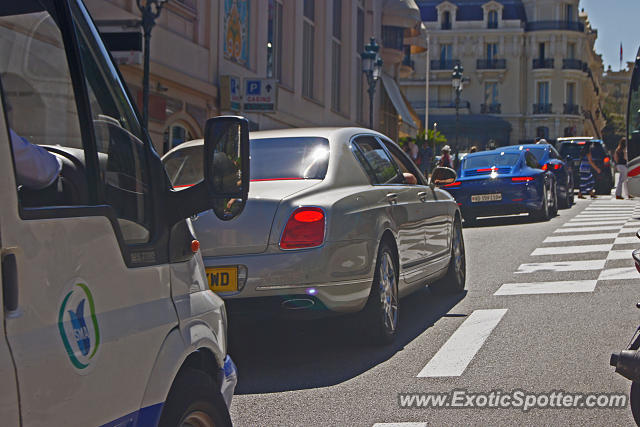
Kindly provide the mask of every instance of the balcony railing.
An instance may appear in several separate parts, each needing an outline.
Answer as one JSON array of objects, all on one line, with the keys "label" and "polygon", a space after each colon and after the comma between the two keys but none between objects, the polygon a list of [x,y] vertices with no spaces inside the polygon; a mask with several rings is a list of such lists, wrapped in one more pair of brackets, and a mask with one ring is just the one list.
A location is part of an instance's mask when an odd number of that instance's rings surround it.
[{"label": "balcony railing", "polygon": [[581,22],[567,21],[550,20],[546,21],[538,21],[528,22],[526,26],[526,31],[554,30],[564,30],[573,31],[584,32],[584,24]]},{"label": "balcony railing", "polygon": [[565,115],[580,115],[580,109],[579,105],[571,104],[564,104],[564,108],[563,110]]},{"label": "balcony railing", "polygon": [[578,70],[582,71],[584,67],[584,63],[580,60],[576,59],[563,59],[563,69]]},{"label": "balcony railing", "polygon": [[533,104],[533,113],[536,114],[553,114],[552,108],[552,104],[540,103],[536,104]]},{"label": "balcony railing", "polygon": [[460,65],[460,61],[456,59],[457,60],[431,60],[430,62],[430,66],[432,70],[452,70],[455,65]]},{"label": "balcony railing", "polygon": [[[432,100],[430,100],[429,103],[429,108],[455,108],[455,101]],[[469,109],[470,107],[470,103],[469,101],[461,100],[459,104],[459,109],[465,109],[463,108]]]},{"label": "balcony railing", "polygon": [[501,114],[501,104],[497,103],[492,103],[494,104],[481,104],[481,114]]},{"label": "balcony railing", "polygon": [[400,27],[390,26],[382,26],[382,45],[386,48],[388,48],[402,51],[404,43],[404,28]]},{"label": "balcony railing", "polygon": [[477,62],[477,69],[506,69],[506,59],[478,59]]},{"label": "balcony railing", "polygon": [[536,58],[538,59],[533,59],[533,69],[553,69],[554,67],[554,59],[548,58]]}]

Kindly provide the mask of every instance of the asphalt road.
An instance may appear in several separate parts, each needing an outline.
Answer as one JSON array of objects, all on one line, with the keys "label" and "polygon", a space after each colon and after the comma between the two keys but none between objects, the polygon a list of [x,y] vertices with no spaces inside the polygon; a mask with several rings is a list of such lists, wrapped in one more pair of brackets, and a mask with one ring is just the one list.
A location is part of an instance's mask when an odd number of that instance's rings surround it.
[{"label": "asphalt road", "polygon": [[467,290],[463,295],[435,296],[427,288],[401,301],[399,336],[394,344],[384,348],[372,347],[362,339],[352,317],[290,322],[274,321],[234,325],[230,351],[241,373],[231,412],[235,426],[371,426],[377,423],[420,423],[416,425],[633,425],[629,407],[618,409],[552,408],[524,410],[511,408],[400,408],[398,393],[450,392],[463,389],[473,393],[521,390],[532,393],[545,393],[560,390],[569,393],[628,393],[631,383],[613,372],[609,364],[610,352],[624,349],[640,320],[640,312],[634,305],[640,298],[640,278],[631,261],[631,250],[640,246],[633,234],[640,224],[640,202],[599,197],[596,201],[580,200],[569,210],[560,210],[558,216],[547,222],[532,222],[525,216],[479,220],[477,226],[464,229],[467,260]]}]

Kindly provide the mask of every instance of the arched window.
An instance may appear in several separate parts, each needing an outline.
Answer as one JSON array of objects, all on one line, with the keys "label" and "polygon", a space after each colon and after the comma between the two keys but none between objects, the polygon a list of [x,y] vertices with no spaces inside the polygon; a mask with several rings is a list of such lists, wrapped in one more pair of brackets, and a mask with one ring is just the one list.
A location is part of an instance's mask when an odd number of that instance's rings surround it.
[{"label": "arched window", "polygon": [[194,139],[192,133],[188,129],[186,125],[180,122],[175,122],[177,123],[172,124],[165,129],[164,136],[164,151],[165,153],[176,146],[184,142]]},{"label": "arched window", "polygon": [[494,10],[488,12],[488,28],[491,29],[497,29],[498,27],[498,12]]},{"label": "arched window", "polygon": [[450,11],[445,11],[443,14],[443,16],[441,24],[441,29],[446,30],[451,29],[451,15]]}]

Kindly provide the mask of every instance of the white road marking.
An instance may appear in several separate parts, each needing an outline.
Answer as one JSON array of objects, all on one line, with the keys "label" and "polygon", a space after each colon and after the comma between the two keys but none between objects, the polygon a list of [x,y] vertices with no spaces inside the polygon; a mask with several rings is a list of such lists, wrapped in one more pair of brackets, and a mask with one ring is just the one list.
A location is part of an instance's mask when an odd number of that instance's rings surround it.
[{"label": "white road marking", "polygon": [[588,207],[586,208],[581,212],[594,211],[630,211],[632,212],[636,210],[636,207],[632,206],[609,206],[611,207],[603,206],[594,207],[596,206],[592,207]]},{"label": "white road marking", "polygon": [[633,236],[617,237],[614,242],[614,244],[632,244],[637,243],[640,248],[640,240],[635,235]]},{"label": "white road marking", "polygon": [[599,215],[580,214],[578,215],[573,218],[577,220],[580,219],[600,219],[605,220],[610,219],[608,220],[617,219],[631,219],[631,215],[625,214],[613,214]]},{"label": "white road marking", "polygon": [[627,259],[631,261],[632,262],[631,250],[611,250],[608,254],[607,256],[607,260],[614,260]]},{"label": "white road marking", "polygon": [[556,236],[550,236],[544,239],[543,243],[555,243],[559,242],[580,241],[602,240],[611,239],[615,239],[618,234],[616,233],[595,233],[591,234],[570,235]]},{"label": "white road marking", "polygon": [[551,247],[537,248],[532,252],[531,256],[554,255],[570,254],[574,254],[594,252],[609,252],[614,244],[610,244],[590,245],[564,246],[566,247]]},{"label": "white road marking", "polygon": [[372,426],[374,427],[428,427],[428,423],[424,422],[400,422],[396,423],[376,423]]},{"label": "white road marking", "polygon": [[623,268],[618,268],[606,269],[601,272],[597,280],[617,280],[640,279],[640,275],[635,267],[627,267]]},{"label": "white road marking", "polygon": [[574,261],[563,261],[539,263],[528,263],[520,265],[515,273],[519,274],[522,273],[530,273],[544,271],[562,272],[571,271],[576,271],[599,270],[605,267],[606,259],[600,260]]},{"label": "white road marking", "polygon": [[564,225],[568,227],[571,226],[586,226],[601,225],[605,225],[618,224],[623,225],[629,221],[624,219],[614,220],[588,220],[584,219],[573,219]]},{"label": "white road marking", "polygon": [[560,228],[554,231],[556,233],[585,232],[590,231],[606,231],[621,230],[621,227],[618,225],[613,225],[609,226],[593,226],[570,228]]},{"label": "white road marking", "polygon": [[416,377],[439,377],[460,376],[464,371],[490,334],[500,321],[507,311],[507,309],[491,309],[487,310],[475,310],[460,326],[421,371]]},{"label": "white road marking", "polygon": [[565,293],[578,293],[593,292],[597,284],[597,280],[580,280],[576,281],[537,282],[529,283],[512,283],[504,284],[493,294],[497,296],[512,295],[550,294]]}]

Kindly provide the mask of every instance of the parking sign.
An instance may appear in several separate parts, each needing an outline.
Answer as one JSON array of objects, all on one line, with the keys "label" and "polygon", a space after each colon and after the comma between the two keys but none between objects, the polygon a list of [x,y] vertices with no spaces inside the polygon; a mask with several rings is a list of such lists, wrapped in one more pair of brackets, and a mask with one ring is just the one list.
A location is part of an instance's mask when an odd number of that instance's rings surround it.
[{"label": "parking sign", "polygon": [[275,111],[276,99],[276,92],[277,84],[275,80],[271,79],[252,79],[244,79],[244,88],[243,111],[267,112],[271,112]]}]

